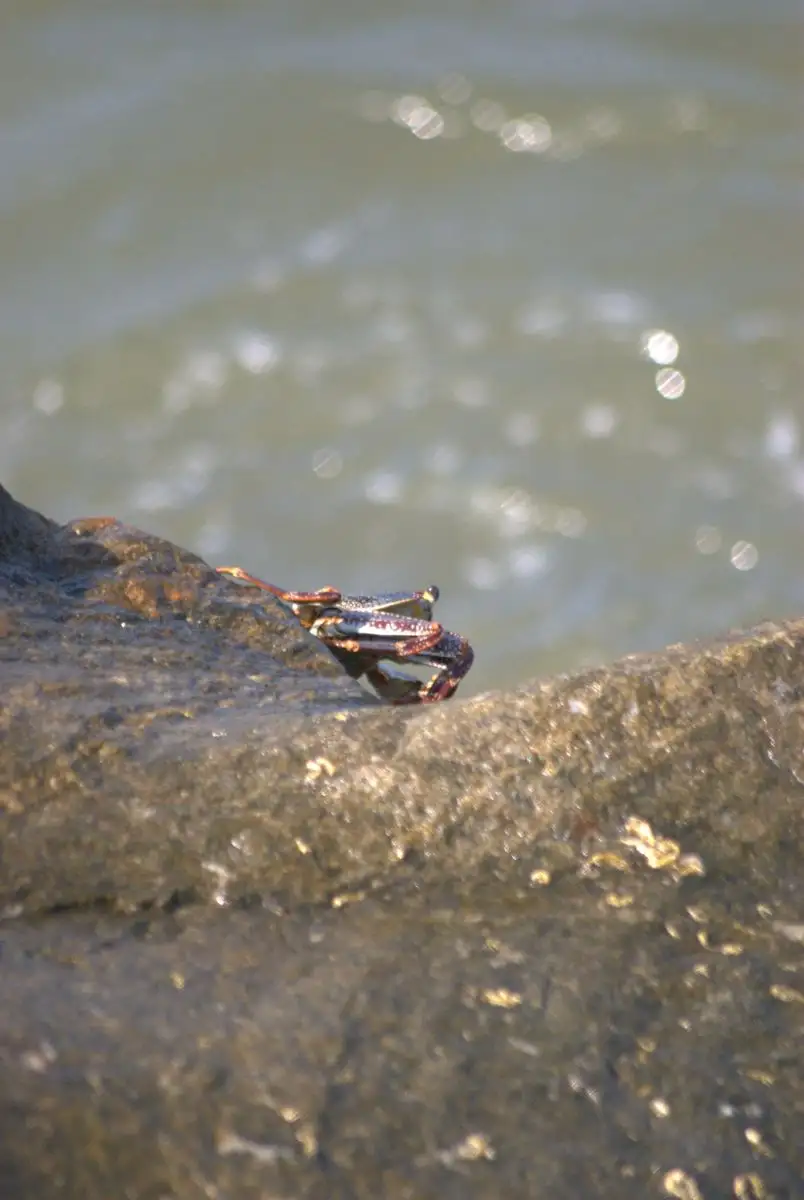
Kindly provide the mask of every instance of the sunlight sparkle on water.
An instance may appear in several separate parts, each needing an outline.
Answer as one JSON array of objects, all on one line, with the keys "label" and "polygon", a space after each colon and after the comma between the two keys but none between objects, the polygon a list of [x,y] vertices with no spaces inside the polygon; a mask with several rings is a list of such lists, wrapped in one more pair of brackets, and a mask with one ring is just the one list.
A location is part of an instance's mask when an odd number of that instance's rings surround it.
[{"label": "sunlight sparkle on water", "polygon": [[741,540],[737,542],[732,546],[730,554],[730,560],[732,564],[737,570],[744,571],[753,569],[757,564],[759,556],[756,546],[749,542]]},{"label": "sunlight sparkle on water", "polygon": [[58,412],[65,400],[65,391],[58,379],[40,379],[34,390],[34,408],[45,416],[51,416]]},{"label": "sunlight sparkle on water", "polygon": [[674,400],[682,397],[686,389],[686,381],[684,375],[679,371],[668,367],[664,367],[657,371],[655,377],[656,390],[665,398]]},{"label": "sunlight sparkle on water", "polygon": [[441,135],[444,130],[444,119],[440,113],[429,104],[425,98],[417,95],[407,95],[399,98],[392,108],[392,119],[398,124],[405,126],[418,138],[422,140],[429,140]]},{"label": "sunlight sparkle on water", "polygon": [[444,132],[445,126],[444,118],[435,110],[429,107],[423,107],[417,115],[417,119],[409,124],[411,132],[418,138],[422,140],[430,140],[439,136]]},{"label": "sunlight sparkle on water", "polygon": [[524,117],[505,122],[499,132],[500,139],[505,148],[513,152],[520,152],[541,153],[548,149],[552,141],[552,131],[546,119],[536,114],[530,114]]},{"label": "sunlight sparkle on water", "polygon": [[499,506],[506,520],[523,525],[531,522],[534,505],[531,497],[525,489],[517,488],[501,500]]},{"label": "sunlight sparkle on water", "polygon": [[272,370],[281,360],[281,350],[277,343],[264,335],[256,333],[246,333],[238,336],[233,349],[233,356],[236,363],[244,370],[252,374],[265,374]]},{"label": "sunlight sparkle on water", "polygon": [[503,574],[499,564],[490,558],[482,557],[475,557],[466,561],[463,568],[463,574],[470,586],[478,590],[496,590],[501,586]]},{"label": "sunlight sparkle on water", "polygon": [[715,526],[707,525],[703,525],[696,530],[695,537],[695,545],[698,552],[704,555],[709,555],[717,553],[720,549],[722,544],[722,536],[720,530]]},{"label": "sunlight sparkle on water", "polygon": [[395,472],[387,470],[380,470],[367,477],[364,486],[364,492],[367,499],[374,504],[384,505],[396,504],[402,496],[403,484],[401,477]]},{"label": "sunlight sparkle on water", "polygon": [[764,440],[764,450],[767,457],[776,459],[789,458],[797,452],[800,438],[799,425],[792,413],[778,413],[769,420]]},{"label": "sunlight sparkle on water", "polygon": [[581,415],[581,428],[586,436],[595,439],[605,438],[611,435],[619,422],[619,417],[613,406],[604,404],[594,404],[586,407]]},{"label": "sunlight sparkle on water", "polygon": [[675,362],[679,353],[679,343],[675,336],[667,330],[659,329],[646,330],[641,339],[641,349],[644,356],[660,366],[668,366]]},{"label": "sunlight sparkle on water", "polygon": [[53,415],[64,405],[64,387],[57,379],[48,378],[40,381],[34,389],[32,401],[35,408],[41,413],[47,416]]},{"label": "sunlight sparkle on water", "polygon": [[517,489],[500,502],[497,524],[499,536],[509,539],[514,539],[522,536],[538,526],[541,514],[539,508],[527,492],[522,489]]},{"label": "sunlight sparkle on water", "polygon": [[393,120],[397,123],[403,125],[408,125],[411,119],[423,108],[429,107],[426,98],[420,95],[412,94],[407,94],[399,97],[395,100],[390,111]]},{"label": "sunlight sparkle on water", "polygon": [[549,566],[549,554],[546,547],[536,544],[514,547],[508,557],[509,568],[512,575],[517,578],[531,578],[545,574]]}]

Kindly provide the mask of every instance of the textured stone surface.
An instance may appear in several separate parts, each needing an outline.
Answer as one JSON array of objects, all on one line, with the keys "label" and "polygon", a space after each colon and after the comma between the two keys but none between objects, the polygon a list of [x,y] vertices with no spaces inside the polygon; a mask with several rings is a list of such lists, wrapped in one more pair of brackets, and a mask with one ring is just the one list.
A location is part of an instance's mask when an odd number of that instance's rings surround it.
[{"label": "textured stone surface", "polygon": [[802,852],[804,621],[765,626],[703,647],[679,647],[583,674],[420,711],[379,707],[274,602],[221,580],[196,556],[117,523],[56,526],[0,492],[0,1078],[0,1197],[43,1197],[434,1198],[690,1196],[799,1196],[804,1168],[804,891]]}]

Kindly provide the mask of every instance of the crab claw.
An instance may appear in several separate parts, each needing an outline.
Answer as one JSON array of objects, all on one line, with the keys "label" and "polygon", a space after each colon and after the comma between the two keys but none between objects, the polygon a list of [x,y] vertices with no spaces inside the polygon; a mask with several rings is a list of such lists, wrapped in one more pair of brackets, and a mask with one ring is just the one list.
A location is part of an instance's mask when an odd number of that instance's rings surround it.
[{"label": "crab claw", "polygon": [[381,667],[375,664],[365,670],[365,676],[383,700],[395,705],[441,702],[452,697],[461,681],[469,671],[474,660],[473,650],[466,639],[449,631],[443,631],[436,644],[426,653],[419,656],[412,656],[408,661],[438,665],[439,669],[425,683],[396,670],[386,663]]},{"label": "crab claw", "polygon": [[441,667],[420,689],[418,701],[424,703],[447,700],[453,695],[462,679],[466,676],[474,661],[474,652],[466,639],[449,631],[444,631],[440,639],[431,652],[429,660],[442,663]]},{"label": "crab claw", "polygon": [[[218,573],[272,594],[289,607],[304,629],[325,644],[352,678],[366,677],[381,699],[395,705],[438,702],[450,698],[472,665],[474,655],[466,639],[444,629],[433,617],[433,605],[439,600],[439,588],[434,584],[422,590],[355,596],[342,594],[337,588],[327,587],[310,592],[287,591],[252,575],[239,567],[224,566],[216,568]],[[425,682],[394,670],[390,662],[415,664],[436,669],[435,673]]]}]

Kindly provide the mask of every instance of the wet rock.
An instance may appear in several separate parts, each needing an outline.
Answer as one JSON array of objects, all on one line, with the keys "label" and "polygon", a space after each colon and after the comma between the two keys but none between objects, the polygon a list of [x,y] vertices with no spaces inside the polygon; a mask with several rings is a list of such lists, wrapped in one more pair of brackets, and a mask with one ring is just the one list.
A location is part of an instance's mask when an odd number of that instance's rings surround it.
[{"label": "wet rock", "polygon": [[221,580],[195,556],[118,524],[56,526],[0,493],[0,904],[3,908],[0,1025],[0,1197],[135,1197],[496,1198],[800,1195],[804,978],[802,843],[804,621],[767,626],[702,647],[679,647],[580,675],[417,712],[376,706],[278,606]]}]

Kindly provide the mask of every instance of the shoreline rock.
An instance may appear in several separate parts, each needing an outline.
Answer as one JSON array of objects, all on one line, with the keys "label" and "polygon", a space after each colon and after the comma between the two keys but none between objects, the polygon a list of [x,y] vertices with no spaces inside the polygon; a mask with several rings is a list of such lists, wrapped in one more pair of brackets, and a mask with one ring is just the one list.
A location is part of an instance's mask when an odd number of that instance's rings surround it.
[{"label": "shoreline rock", "polygon": [[804,756],[804,619],[765,625],[706,644],[627,658],[608,667],[420,710],[380,707],[275,603],[222,580],[196,556],[120,523],[50,522],[0,490],[0,902],[4,973],[0,1057],[8,1089],[0,1110],[0,1176],[18,1197],[197,1196],[389,1197],[641,1197],[691,1181],[701,1196],[793,1196],[804,1171],[798,1128],[804,1103],[800,1058],[804,1019],[803,832]]}]

